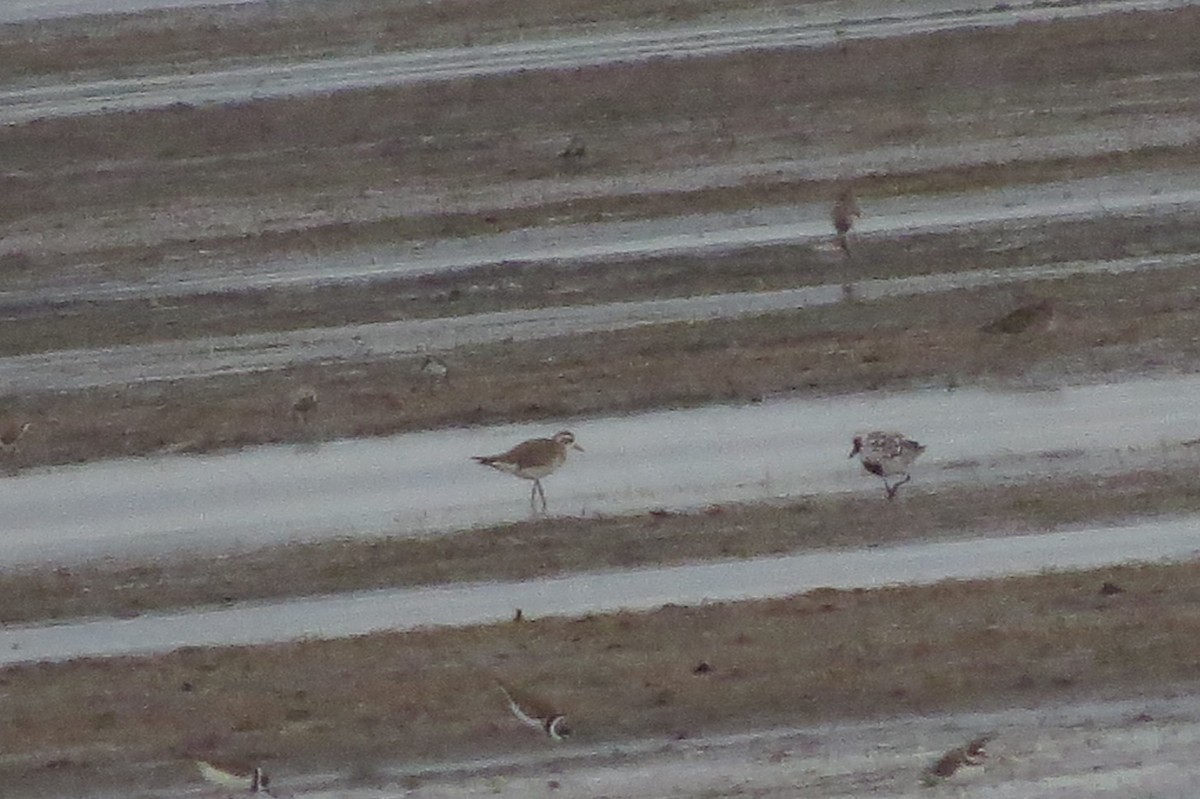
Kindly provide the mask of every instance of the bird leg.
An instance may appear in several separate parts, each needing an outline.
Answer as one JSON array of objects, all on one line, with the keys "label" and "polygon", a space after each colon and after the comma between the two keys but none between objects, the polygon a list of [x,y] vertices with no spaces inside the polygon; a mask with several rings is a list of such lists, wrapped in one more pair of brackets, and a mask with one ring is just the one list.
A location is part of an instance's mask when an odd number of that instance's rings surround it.
[{"label": "bird leg", "polygon": [[887,491],[887,499],[894,499],[899,487],[905,484],[911,480],[911,475],[906,475],[906,477],[901,481],[889,486],[885,478],[885,488]]},{"label": "bird leg", "polygon": [[851,255],[848,239],[846,233],[839,231],[837,234],[837,243],[839,247],[844,253],[844,257],[849,258]]},{"label": "bird leg", "polygon": [[540,496],[541,502],[541,512],[544,514],[547,508],[547,503],[543,488],[539,479],[534,479],[531,489],[530,501],[531,515],[538,516],[537,500]]}]

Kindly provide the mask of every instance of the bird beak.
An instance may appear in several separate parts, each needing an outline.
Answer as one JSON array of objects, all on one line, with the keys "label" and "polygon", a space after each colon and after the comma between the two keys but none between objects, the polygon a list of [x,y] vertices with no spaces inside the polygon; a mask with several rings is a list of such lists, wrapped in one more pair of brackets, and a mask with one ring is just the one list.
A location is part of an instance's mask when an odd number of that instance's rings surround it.
[{"label": "bird beak", "polygon": [[851,452],[848,457],[852,458],[861,451],[861,445],[859,441],[855,441]]},{"label": "bird beak", "polygon": [[573,449],[583,452],[586,450],[576,443],[572,444]]}]

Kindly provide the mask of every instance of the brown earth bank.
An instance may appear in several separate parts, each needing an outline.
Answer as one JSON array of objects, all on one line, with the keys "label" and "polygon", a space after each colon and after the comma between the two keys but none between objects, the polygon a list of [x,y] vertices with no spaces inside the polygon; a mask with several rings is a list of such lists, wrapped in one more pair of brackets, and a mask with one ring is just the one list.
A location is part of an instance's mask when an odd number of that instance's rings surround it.
[{"label": "brown earth bank", "polygon": [[[558,518],[464,531],[435,538],[380,537],[316,542],[210,555],[190,553],[147,560],[104,559],[72,567],[0,570],[0,623],[42,622],[77,617],[134,615],[198,605],[216,606],[255,600],[273,600],[370,589],[489,580],[522,580],[590,570],[650,567],[698,561],[788,554],[814,549],[892,545],[910,542],[1017,534],[1200,512],[1200,481],[1192,469],[1174,468],[1101,477],[1077,476],[1017,485],[956,487],[931,493],[909,486],[900,501],[887,505],[880,496],[816,497],[750,505],[716,505],[695,513],[653,512],[629,516],[580,519]],[[886,509],[887,525],[862,524]]]},{"label": "brown earth bank", "polygon": [[367,782],[378,767],[537,749],[549,744],[510,716],[491,680],[494,674],[558,703],[574,725],[578,745],[595,747],[632,738],[678,738],[709,733],[838,720],[1011,707],[1074,699],[1128,697],[1200,688],[1200,565],[1189,563],[850,592],[824,590],[786,599],[595,616],[574,620],[544,619],[486,627],[380,635],[242,649],[192,649],[162,656],[13,666],[0,670],[5,697],[0,726],[7,757],[0,763],[0,781],[12,791],[96,791],[109,787],[162,787],[196,780],[188,756],[236,756],[264,763],[278,775],[332,771]]}]

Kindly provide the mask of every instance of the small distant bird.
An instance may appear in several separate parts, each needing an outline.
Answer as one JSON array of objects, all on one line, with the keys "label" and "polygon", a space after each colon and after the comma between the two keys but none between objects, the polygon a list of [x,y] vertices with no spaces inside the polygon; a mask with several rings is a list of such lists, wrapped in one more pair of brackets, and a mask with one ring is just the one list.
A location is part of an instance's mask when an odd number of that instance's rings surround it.
[{"label": "small distant bird", "polygon": [[292,400],[290,408],[293,420],[302,425],[307,425],[308,417],[317,409],[318,402],[315,390],[308,387],[303,387],[295,391],[292,395]]},{"label": "small distant bird", "polygon": [[954,775],[961,767],[981,765],[987,757],[985,746],[991,739],[992,735],[985,735],[974,739],[965,745],[948,751],[924,770],[922,781],[926,786],[932,786]]},{"label": "small distant bird", "polygon": [[555,741],[562,741],[572,734],[564,715],[553,705],[541,698],[507,685],[497,678],[495,682],[505,697],[514,716],[532,728],[539,729]]},{"label": "small distant bird", "polygon": [[839,193],[831,209],[831,218],[837,237],[837,244],[847,256],[851,255],[847,236],[854,223],[854,219],[862,215],[854,193],[850,187],[844,187]]},{"label": "small distant bird", "polygon": [[443,361],[437,358],[427,354],[424,358],[418,370],[420,374],[432,383],[444,382],[448,381],[449,371],[448,365]]},{"label": "small distant bird", "polygon": [[32,422],[24,422],[22,423],[9,423],[0,428],[0,451],[7,452],[13,452],[17,451],[19,443],[26,433],[32,427]]},{"label": "small distant bird", "polygon": [[559,152],[558,157],[569,163],[574,164],[580,162],[586,155],[586,147],[582,139],[577,136],[572,136],[563,150]]},{"label": "small distant bird", "polygon": [[1054,326],[1055,306],[1053,300],[1046,299],[1023,305],[981,327],[981,331],[985,333],[1015,335],[1027,332],[1046,332]]},{"label": "small distant bird", "polygon": [[[898,433],[879,431],[853,437],[853,447],[849,457],[859,456],[865,471],[883,478],[888,499],[893,499],[900,486],[910,481],[909,467],[927,447]],[[903,474],[905,479],[889,485],[888,478]]]},{"label": "small distant bird", "polygon": [[196,761],[196,765],[204,779],[212,784],[253,794],[271,796],[267,789],[271,780],[259,766],[247,767],[238,765],[234,766],[223,764],[217,765],[204,761]]},{"label": "small distant bird", "polygon": [[536,500],[540,495],[542,513],[546,511],[547,503],[540,479],[554,472],[565,462],[568,449],[585,450],[576,443],[574,434],[568,431],[560,431],[551,438],[539,438],[527,440],[501,454],[490,456],[474,456],[473,460],[479,463],[533,482],[530,497],[531,512],[536,513]]}]

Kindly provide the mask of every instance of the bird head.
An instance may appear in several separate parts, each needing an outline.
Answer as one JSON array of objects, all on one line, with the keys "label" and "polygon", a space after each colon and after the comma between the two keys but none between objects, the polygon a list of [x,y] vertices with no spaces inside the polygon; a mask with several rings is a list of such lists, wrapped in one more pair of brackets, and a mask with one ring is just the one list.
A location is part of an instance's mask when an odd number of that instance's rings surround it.
[{"label": "bird head", "polygon": [[572,730],[568,725],[564,716],[556,715],[547,725],[547,732],[552,739],[556,741],[560,741],[564,740],[572,735]]},{"label": "bird head", "polygon": [[976,765],[987,758],[987,753],[984,748],[992,736],[986,735],[970,741],[965,748],[965,753],[969,762]]},{"label": "bird head", "polygon": [[582,452],[583,448],[576,443],[574,434],[569,431],[564,431],[559,432],[554,435],[553,440],[560,445],[564,447],[569,447]]}]

